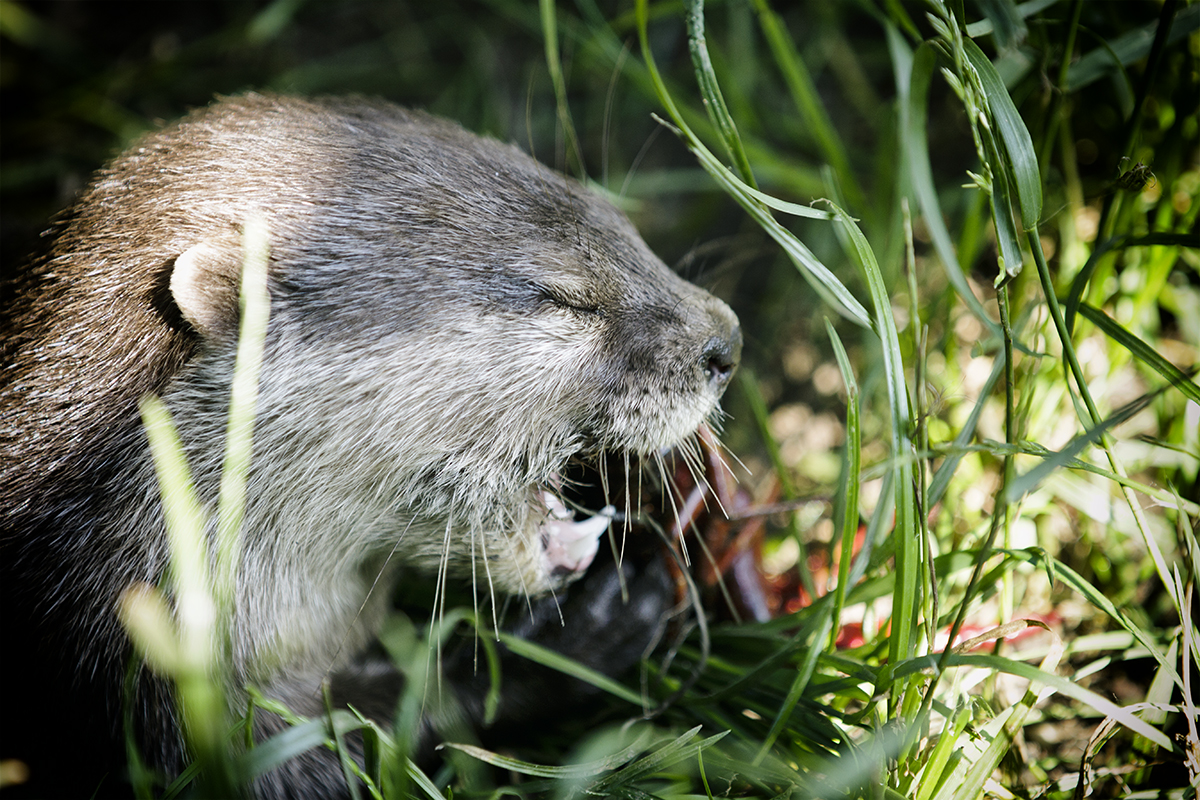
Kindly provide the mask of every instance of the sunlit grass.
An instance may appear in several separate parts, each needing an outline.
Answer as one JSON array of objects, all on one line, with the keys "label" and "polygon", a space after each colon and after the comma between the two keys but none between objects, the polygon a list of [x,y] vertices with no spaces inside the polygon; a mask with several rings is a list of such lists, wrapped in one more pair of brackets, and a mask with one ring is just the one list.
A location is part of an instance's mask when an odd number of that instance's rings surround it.
[{"label": "sunlit grass", "polygon": [[[830,269],[793,236],[784,217],[796,207],[768,195],[791,196],[786,153],[770,150],[751,98],[738,96],[738,69],[719,48],[748,35],[746,25],[715,33],[700,3],[689,3],[675,24],[687,31],[695,91],[672,84],[655,68],[649,21],[664,15],[639,2],[640,43],[653,86],[673,128],[703,167],[786,252],[831,317],[840,316],[883,340],[841,363],[845,386],[857,371],[870,388],[861,398],[862,426],[855,419],[843,428],[864,431],[844,469],[864,463],[862,503],[855,505],[875,550],[856,574],[843,558],[823,600],[769,625],[717,629],[704,677],[670,716],[735,733],[703,755],[710,781],[715,773],[752,793],[973,797],[985,792],[1072,792],[1082,781],[1090,786],[1102,740],[1125,743],[1104,751],[1131,784],[1152,779],[1146,767],[1158,758],[1183,762],[1180,743],[1166,733],[1170,720],[1185,717],[1190,691],[1179,655],[1192,631],[1186,587],[1196,577],[1180,534],[1196,524],[1196,502],[1180,497],[1198,472],[1192,326],[1169,309],[1177,293],[1196,302],[1196,164],[1177,160],[1154,179],[1171,185],[1169,208],[1143,171],[1128,174],[1154,152],[1130,134],[1122,170],[1089,201],[1072,160],[1071,97],[1060,93],[1051,124],[1028,122],[1010,96],[1015,40],[1001,43],[996,66],[967,34],[994,48],[987,30],[1041,28],[1037,39],[1062,91],[1082,85],[1095,61],[1084,58],[1077,72],[1061,57],[1062,42],[1076,40],[1080,4],[1062,4],[1067,19],[1035,17],[973,21],[968,28],[961,7],[932,4],[927,19],[911,19],[897,7],[882,15],[898,94],[895,138],[904,157],[870,177],[877,194],[892,206],[872,205],[851,173],[796,46],[762,2],[725,16],[758,22],[763,46],[757,79],[772,65],[832,169],[820,194],[855,201],[846,210],[865,224],[863,231],[846,215],[831,226],[854,270]],[[961,104],[978,164],[956,177],[930,167],[927,96],[935,79],[947,82]],[[1022,764],[1016,740],[1038,727],[1078,718],[1089,729],[1104,719],[1086,750],[1087,763],[1065,763],[1056,754]],[[1152,703],[1122,706],[1084,687],[1127,659],[1152,666]],[[863,644],[836,650],[826,636],[831,597],[837,597],[839,621],[860,620]],[[1195,107],[1178,109],[1190,122],[1158,132],[1195,143]],[[831,546],[834,527],[814,526],[799,551]],[[1156,86],[1196,79],[1155,73],[1152,65],[1137,104]],[[803,459],[779,463],[781,482],[806,481]],[[902,223],[911,214],[927,245],[904,247]],[[976,218],[958,219],[942,210],[948,197]],[[1174,777],[1181,792],[1193,771],[1158,771]],[[834,493],[835,508],[846,502],[846,481]],[[977,214],[991,208],[989,225],[979,226]],[[1152,596],[1166,602],[1151,610],[1141,604]]]}]

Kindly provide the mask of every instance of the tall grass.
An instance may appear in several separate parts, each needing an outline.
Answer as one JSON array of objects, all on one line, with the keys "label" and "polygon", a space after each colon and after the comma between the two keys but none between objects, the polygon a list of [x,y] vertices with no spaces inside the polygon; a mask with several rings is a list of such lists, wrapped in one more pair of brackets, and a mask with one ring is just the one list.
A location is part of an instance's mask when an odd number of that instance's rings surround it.
[{"label": "tall grass", "polygon": [[[694,668],[701,678],[657,721],[692,737],[669,740],[657,774],[625,765],[591,785],[618,796],[688,794],[948,798],[1019,794],[1065,796],[1106,789],[1093,771],[1104,757],[1121,782],[1190,795],[1199,776],[1188,661],[1195,658],[1190,588],[1197,577],[1193,533],[1200,509],[1192,499],[1198,466],[1194,327],[1171,310],[1196,301],[1196,107],[1177,106],[1174,126],[1161,123],[1153,143],[1137,134],[1148,97],[1161,107],[1196,80],[1194,62],[1167,57],[1170,42],[1195,29],[1194,10],[1164,4],[1159,20],[1140,27],[1145,48],[1109,44],[1081,26],[1082,3],[993,4],[982,19],[967,21],[962,4],[929,2],[921,19],[894,3],[861,15],[882,30],[895,92],[895,112],[877,144],[901,155],[864,179],[841,140],[784,19],[765,2],[723,4],[729,35],[712,34],[702,1],[685,2],[682,13],[640,0],[632,20],[643,63],[629,70],[654,92],[669,127],[713,180],[778,246],[827,310],[826,327],[846,391],[843,472],[830,507],[841,549],[817,601],[770,623],[714,627],[711,656],[685,643],[667,669],[647,665],[665,696]],[[1115,173],[1090,199],[1080,182],[1071,131],[1079,90],[1102,77],[1121,83],[1135,62],[1141,70]],[[829,166],[816,209],[788,198],[809,176],[789,174],[789,151],[768,142],[763,115],[791,113]],[[934,169],[929,98],[936,79],[950,89],[974,164],[957,176]],[[1020,742],[1058,717],[1094,728],[1079,761],[1024,756]],[[653,45],[671,24],[684,30],[695,89],[663,75]],[[1125,661],[1151,665],[1136,702],[1120,705],[1104,690],[1104,668]],[[819,257],[794,234],[789,217],[818,218],[842,252]],[[1146,557],[1123,589],[1094,570],[1114,544],[1125,559]],[[933,398],[982,363],[988,376],[974,397]],[[852,608],[863,622],[863,644],[838,649],[836,631]],[[1044,109],[1030,101],[1031,63],[1054,82]],[[722,47],[759,54],[753,84]],[[583,39],[596,50],[613,49],[614,28],[591,28]],[[519,773],[549,777],[543,767],[476,753]],[[790,100],[790,108],[755,108],[755,96]],[[868,537],[855,562],[849,551],[860,522]],[[858,494],[860,474],[881,489],[869,501]],[[862,341],[857,362],[845,355],[844,334]],[[1130,602],[1136,595],[1160,600],[1154,614]],[[1105,289],[1095,282],[1101,260],[1112,277]],[[1036,631],[1033,646],[1005,642]],[[919,225],[925,245],[919,258],[912,231]],[[1091,43],[1075,63],[1081,31]],[[807,548],[835,548],[809,534]],[[1161,152],[1152,185],[1146,167]],[[1080,618],[1064,625],[1064,606]]]}]

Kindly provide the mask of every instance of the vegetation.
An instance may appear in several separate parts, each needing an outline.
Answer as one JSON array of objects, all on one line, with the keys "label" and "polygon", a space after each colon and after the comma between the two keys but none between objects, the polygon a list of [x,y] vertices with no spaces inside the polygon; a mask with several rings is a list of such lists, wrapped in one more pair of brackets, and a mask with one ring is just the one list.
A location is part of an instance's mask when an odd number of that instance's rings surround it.
[{"label": "vegetation", "polygon": [[[364,772],[363,796],[680,796],[972,798],[976,797],[1195,796],[1200,760],[1193,678],[1200,655],[1193,592],[1200,569],[1200,389],[1194,376],[1200,348],[1200,33],[1200,4],[1013,0],[788,4],[759,0],[617,4],[489,1],[482,22],[474,5],[441,4],[439,12],[280,0],[220,19],[156,57],[126,58],[95,74],[63,49],[71,26],[36,7],[1,1],[0,30],[20,51],[5,57],[4,92],[25,101],[25,114],[5,117],[4,208],[41,198],[69,159],[9,161],[49,131],[89,130],[108,148],[145,125],[149,114],[248,86],[387,93],[529,144],[536,154],[613,192],[661,254],[730,299],[746,327],[746,365],[726,401],[725,441],[745,491],[770,513],[765,537],[733,545],[761,555],[773,620],[735,620],[720,601],[710,604],[711,624],[683,628],[667,653],[655,653],[628,687],[608,684],[607,724],[502,754],[467,746],[436,775],[425,776],[405,763],[405,728],[384,732],[344,711],[306,722],[238,763],[253,772],[314,743],[336,747],[350,729],[364,729],[371,756]],[[398,614],[384,639],[410,677],[422,677],[421,627]],[[33,65],[54,63],[70,79],[34,95]],[[307,61],[297,48],[334,19],[333,45]],[[505,640],[527,656],[594,679],[535,647]],[[402,698],[400,719],[413,721],[419,695]],[[368,20],[384,33],[358,38],[347,30]],[[448,613],[444,630],[471,615]]]}]

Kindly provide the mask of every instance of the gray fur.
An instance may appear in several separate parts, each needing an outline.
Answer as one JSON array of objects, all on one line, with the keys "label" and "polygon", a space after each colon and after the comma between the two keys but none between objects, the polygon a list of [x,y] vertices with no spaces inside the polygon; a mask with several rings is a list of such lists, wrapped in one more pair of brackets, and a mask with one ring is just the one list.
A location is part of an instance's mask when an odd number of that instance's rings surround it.
[{"label": "gray fur", "polygon": [[[645,456],[680,443],[712,416],[742,346],[736,319],[726,305],[674,275],[650,252],[622,214],[577,184],[552,173],[512,147],[472,135],[452,123],[380,102],[249,95],[222,101],[138,142],[110,165],[54,230],[55,243],[16,289],[0,360],[0,513],[8,602],[37,607],[30,618],[58,626],[103,686],[117,695],[128,645],[112,611],[120,592],[133,581],[157,582],[166,560],[158,493],[135,403],[144,392],[160,392],[176,418],[203,501],[215,503],[236,334],[242,223],[256,209],[269,224],[271,317],[263,366],[234,630],[234,677],[294,702],[331,670],[349,667],[376,633],[389,593],[378,589],[358,616],[372,581],[398,564],[436,572],[444,559],[451,575],[483,583],[479,591],[539,594],[576,576],[546,566],[539,529],[546,512],[535,499],[577,454],[605,451]],[[162,709],[143,711],[153,729]]]}]

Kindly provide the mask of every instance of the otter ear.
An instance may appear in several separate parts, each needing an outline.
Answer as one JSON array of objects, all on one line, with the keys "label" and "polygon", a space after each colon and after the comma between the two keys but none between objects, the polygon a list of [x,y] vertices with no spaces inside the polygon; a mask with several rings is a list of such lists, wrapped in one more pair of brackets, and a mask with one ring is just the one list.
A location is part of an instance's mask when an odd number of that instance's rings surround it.
[{"label": "otter ear", "polygon": [[205,338],[213,339],[237,337],[239,317],[239,278],[241,266],[241,255],[237,248],[224,247],[217,243],[206,241],[189,248],[175,259],[170,278],[170,291],[174,301],[184,319]]}]

